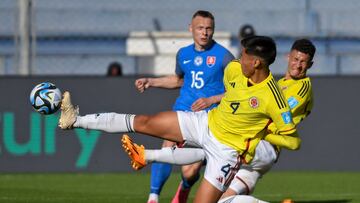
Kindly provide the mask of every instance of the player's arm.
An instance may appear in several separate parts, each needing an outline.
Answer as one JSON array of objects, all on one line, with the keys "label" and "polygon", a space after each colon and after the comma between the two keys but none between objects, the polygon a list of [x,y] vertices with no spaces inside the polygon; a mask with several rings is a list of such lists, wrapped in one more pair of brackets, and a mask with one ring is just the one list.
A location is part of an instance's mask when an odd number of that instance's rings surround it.
[{"label": "player's arm", "polygon": [[290,134],[279,134],[281,135],[271,133],[266,135],[264,139],[274,145],[285,148],[291,150],[297,150],[299,149],[301,144],[301,140],[298,135],[295,129],[295,132],[294,132]]},{"label": "player's arm", "polygon": [[295,89],[290,93],[292,94],[288,96],[287,101],[291,109],[291,111],[293,115],[293,120],[295,124],[296,125],[297,125],[310,114],[311,111],[313,106],[312,94],[311,85],[310,81],[304,81],[296,85],[299,87]]},{"label": "player's arm", "polygon": [[268,102],[267,111],[276,129],[276,132],[271,132],[266,135],[264,139],[275,145],[292,150],[296,150],[300,148],[301,141],[296,131],[296,126],[293,121],[291,112],[289,106],[284,97],[284,96],[276,84],[272,81],[269,82],[269,87],[271,90],[271,94],[269,94],[269,98]]},{"label": "player's arm", "polygon": [[154,87],[163,88],[172,89],[181,87],[183,83],[183,78],[178,75],[170,75],[168,76],[161,77],[157,78],[140,78],[135,81],[135,86],[138,90],[138,91],[142,93],[143,92],[148,88],[150,87]]},{"label": "player's arm", "polygon": [[179,51],[176,56],[176,63],[175,74],[162,77],[154,78],[141,78],[136,80],[135,82],[135,86],[138,90],[140,93],[144,92],[147,88],[152,87],[164,88],[169,89],[173,89],[181,87],[183,84],[183,77],[184,73],[182,70],[181,65],[179,62]]},{"label": "player's arm", "polygon": [[216,95],[206,98],[200,98],[195,101],[192,105],[191,107],[192,111],[200,111],[209,107],[213,104],[220,103],[221,99],[224,95],[225,94],[218,94],[220,95]]}]

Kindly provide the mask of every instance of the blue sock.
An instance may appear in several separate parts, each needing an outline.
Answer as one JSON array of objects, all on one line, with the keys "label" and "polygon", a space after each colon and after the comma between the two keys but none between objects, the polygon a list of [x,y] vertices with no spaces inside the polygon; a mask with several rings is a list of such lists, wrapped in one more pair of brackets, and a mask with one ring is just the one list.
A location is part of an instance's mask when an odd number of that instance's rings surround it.
[{"label": "blue sock", "polygon": [[182,188],[184,189],[188,189],[192,187],[199,179],[200,178],[200,174],[198,172],[195,177],[194,177],[190,180],[186,180],[183,176],[182,174],[181,178],[182,176]]},{"label": "blue sock", "polygon": [[154,193],[159,195],[161,191],[163,186],[167,180],[171,173],[172,167],[172,165],[171,164],[163,163],[152,163],[151,174],[151,184],[150,193]]}]

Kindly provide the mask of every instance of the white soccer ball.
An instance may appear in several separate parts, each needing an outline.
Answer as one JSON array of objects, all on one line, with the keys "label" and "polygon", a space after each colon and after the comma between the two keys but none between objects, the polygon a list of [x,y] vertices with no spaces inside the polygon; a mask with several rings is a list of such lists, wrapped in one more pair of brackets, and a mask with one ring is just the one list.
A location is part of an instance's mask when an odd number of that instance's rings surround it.
[{"label": "white soccer ball", "polygon": [[55,113],[60,107],[61,103],[61,91],[53,84],[49,82],[44,82],[39,84],[34,87],[30,94],[30,100],[31,104],[36,111],[42,114],[48,115],[51,114]]}]

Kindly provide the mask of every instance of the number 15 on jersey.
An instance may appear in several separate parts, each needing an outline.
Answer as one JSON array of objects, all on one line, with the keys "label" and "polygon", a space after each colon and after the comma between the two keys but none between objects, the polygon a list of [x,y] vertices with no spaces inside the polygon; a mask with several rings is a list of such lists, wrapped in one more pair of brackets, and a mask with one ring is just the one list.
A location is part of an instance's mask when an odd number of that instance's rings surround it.
[{"label": "number 15 on jersey", "polygon": [[197,71],[199,72],[193,71],[191,71],[192,79],[191,88],[201,89],[204,85],[204,79],[202,77],[203,73],[204,75],[203,71]]}]

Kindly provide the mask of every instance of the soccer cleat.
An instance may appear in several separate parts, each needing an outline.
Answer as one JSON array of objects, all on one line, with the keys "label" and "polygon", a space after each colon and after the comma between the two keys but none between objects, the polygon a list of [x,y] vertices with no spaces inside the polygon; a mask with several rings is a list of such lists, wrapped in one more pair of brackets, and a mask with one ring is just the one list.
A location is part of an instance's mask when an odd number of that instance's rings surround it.
[{"label": "soccer cleat", "polygon": [[180,182],[180,184],[175,195],[172,200],[171,203],[186,203],[190,192],[191,188],[184,189],[182,186],[182,182]]},{"label": "soccer cleat", "polygon": [[128,135],[124,134],[122,137],[121,142],[122,142],[122,146],[130,158],[131,160],[131,165],[135,170],[139,170],[144,167],[146,166],[145,155],[145,149],[143,145],[140,146],[135,143],[133,143],[131,139]]},{"label": "soccer cleat", "polygon": [[61,103],[61,113],[59,121],[59,127],[64,130],[67,129],[72,129],[75,122],[79,114],[79,110],[78,106],[75,106],[75,108],[71,102],[70,93],[71,92],[66,91],[63,93],[63,97]]}]

